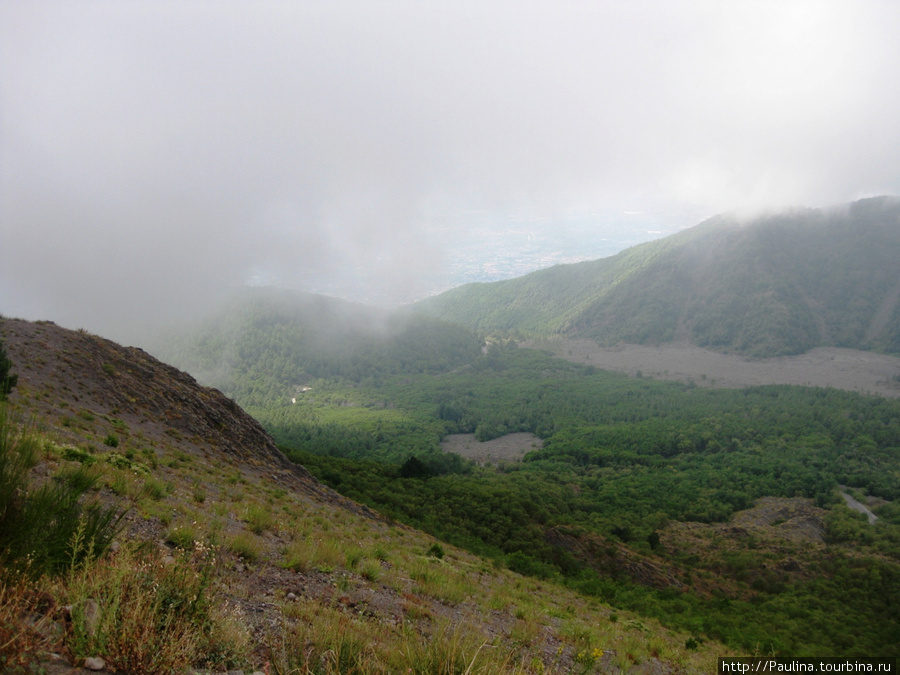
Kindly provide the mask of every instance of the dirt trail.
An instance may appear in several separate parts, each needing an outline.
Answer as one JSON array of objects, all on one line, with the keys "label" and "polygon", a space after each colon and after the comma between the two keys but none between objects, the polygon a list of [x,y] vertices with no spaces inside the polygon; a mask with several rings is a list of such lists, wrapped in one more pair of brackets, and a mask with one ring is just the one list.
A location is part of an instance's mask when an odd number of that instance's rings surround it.
[{"label": "dirt trail", "polygon": [[878,516],[873,513],[869,508],[852,497],[852,496],[842,489],[841,494],[849,508],[867,516],[869,524],[873,524],[878,520]]},{"label": "dirt trail", "polygon": [[648,377],[688,382],[692,381],[701,386],[738,387],[771,384],[788,384],[827,387],[900,398],[900,358],[876,353],[838,348],[816,348],[802,355],[754,360],[748,360],[738,355],[722,354],[684,343],[671,343],[658,346],[624,345],[606,349],[589,340],[555,339],[546,341],[521,343],[521,346],[550,350],[559,357],[609,370]]}]

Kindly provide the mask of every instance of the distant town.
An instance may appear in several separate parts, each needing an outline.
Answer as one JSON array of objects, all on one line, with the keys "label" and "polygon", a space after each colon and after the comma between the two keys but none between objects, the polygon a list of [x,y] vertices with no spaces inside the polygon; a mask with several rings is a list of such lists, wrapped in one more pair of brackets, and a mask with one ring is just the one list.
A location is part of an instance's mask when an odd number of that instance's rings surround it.
[{"label": "distant town", "polygon": [[443,265],[421,284],[407,289],[386,288],[372,271],[360,269],[353,278],[339,281],[313,279],[311,291],[377,305],[392,306],[412,302],[467,283],[496,281],[512,278],[555,265],[579,262],[607,257],[635,245],[667,236],[698,223],[709,215],[689,208],[670,209],[656,213],[636,211],[579,214],[556,220],[511,217],[505,222],[499,222],[485,214],[472,214],[466,222],[448,224]]}]

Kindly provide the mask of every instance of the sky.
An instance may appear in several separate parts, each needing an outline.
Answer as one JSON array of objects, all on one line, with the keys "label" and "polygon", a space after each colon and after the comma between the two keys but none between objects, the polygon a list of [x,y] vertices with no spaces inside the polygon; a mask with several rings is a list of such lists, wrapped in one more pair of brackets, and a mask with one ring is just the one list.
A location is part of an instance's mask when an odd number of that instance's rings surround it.
[{"label": "sky", "polygon": [[755,0],[540,2],[322,1],[84,1],[0,0],[0,313],[81,327],[112,337],[132,336],[144,326],[202,312],[224,294],[251,283],[315,290],[342,288],[346,294],[405,303],[447,284],[461,251],[478,248],[485,261],[514,243],[504,237],[527,223],[529,242],[579,223],[574,236],[619,241],[623,218],[644,213],[646,239],[675,231],[723,210],[750,213],[792,205],[819,207],[900,190],[900,2]]}]

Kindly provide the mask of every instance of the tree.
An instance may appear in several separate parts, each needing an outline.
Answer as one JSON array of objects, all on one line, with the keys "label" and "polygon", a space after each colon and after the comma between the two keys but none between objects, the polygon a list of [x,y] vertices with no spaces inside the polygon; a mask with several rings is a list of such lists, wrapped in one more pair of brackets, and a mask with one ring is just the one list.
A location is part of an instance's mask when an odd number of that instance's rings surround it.
[{"label": "tree", "polygon": [[3,346],[2,342],[0,342],[0,401],[5,400],[10,391],[16,386],[18,378],[18,374],[10,374],[10,370],[12,365]]},{"label": "tree", "polygon": [[424,463],[415,456],[411,456],[401,467],[399,472],[400,478],[427,478],[433,474]]}]

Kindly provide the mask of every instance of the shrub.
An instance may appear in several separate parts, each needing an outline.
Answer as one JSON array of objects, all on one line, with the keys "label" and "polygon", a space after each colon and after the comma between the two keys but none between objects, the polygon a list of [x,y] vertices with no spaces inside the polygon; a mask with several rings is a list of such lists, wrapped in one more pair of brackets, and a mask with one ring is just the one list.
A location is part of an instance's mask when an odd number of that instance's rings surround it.
[{"label": "shrub", "polygon": [[111,452],[104,456],[104,460],[113,467],[123,470],[129,470],[139,474],[148,475],[150,472],[147,466],[139,462],[133,460],[117,452]]},{"label": "shrub", "polygon": [[12,563],[27,563],[27,572],[35,576],[45,573],[55,574],[103,554],[119,531],[124,513],[115,508],[105,508],[97,502],[81,503],[79,498],[94,486],[98,477],[85,467],[63,473],[34,490],[29,484],[28,471],[37,461],[42,443],[35,435],[17,428],[7,416],[5,408],[0,407],[0,561],[7,567]]},{"label": "shrub", "polygon": [[9,373],[12,366],[11,362],[8,357],[1,341],[0,344],[0,401],[4,401],[12,389],[17,383],[18,375]]},{"label": "shrub", "polygon": [[89,466],[95,463],[96,458],[87,451],[79,448],[71,447],[67,447],[62,450],[62,458],[69,461],[76,461],[82,464]]}]

